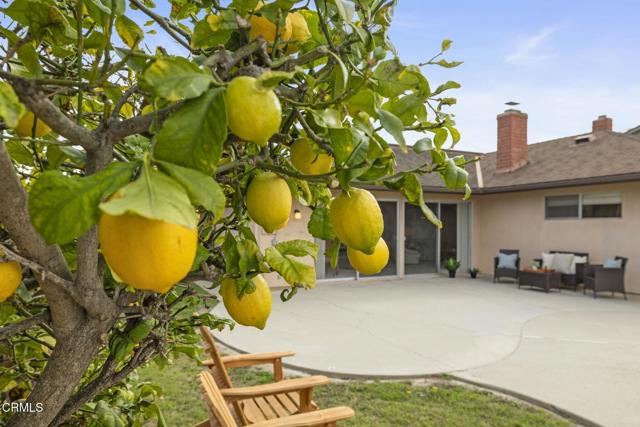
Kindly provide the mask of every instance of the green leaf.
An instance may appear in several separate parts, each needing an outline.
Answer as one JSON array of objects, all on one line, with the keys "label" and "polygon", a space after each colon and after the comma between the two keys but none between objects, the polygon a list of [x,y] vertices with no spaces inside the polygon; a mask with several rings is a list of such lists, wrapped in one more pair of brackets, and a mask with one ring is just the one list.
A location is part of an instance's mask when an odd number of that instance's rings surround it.
[{"label": "green leaf", "polygon": [[407,68],[401,64],[398,60],[395,59],[381,62],[373,73],[373,78],[377,83],[377,92],[384,97],[391,98],[398,96],[409,90],[416,90],[420,89],[422,84],[420,80],[414,72],[406,72]]},{"label": "green leaf", "polygon": [[316,244],[312,242],[307,240],[298,239],[294,240],[277,243],[274,247],[283,255],[291,255],[296,257],[311,256],[315,261],[317,258],[319,248]]},{"label": "green leaf", "polygon": [[418,176],[414,173],[410,173],[402,176],[399,179],[384,181],[385,186],[394,190],[399,190],[404,196],[408,203],[418,206],[421,210],[426,218],[428,220],[439,228],[442,228],[442,223],[438,217],[432,212],[425,202],[423,188]]},{"label": "green leaf", "polygon": [[439,94],[447,90],[452,89],[457,89],[461,87],[462,86],[458,83],[454,81],[447,81],[446,83],[442,84],[436,88],[436,90],[432,93],[432,97]]},{"label": "green leaf", "polygon": [[307,288],[315,287],[316,282],[316,274],[314,266],[303,263],[292,258],[293,257],[311,256],[315,259],[317,256],[318,248],[316,244],[305,240],[293,240],[295,241],[283,242],[268,248],[265,252],[265,258],[268,264],[284,278],[286,282],[293,286],[299,284]]},{"label": "green leaf", "polygon": [[445,164],[445,170],[441,174],[447,187],[451,189],[464,189],[467,184],[468,180],[468,172],[463,168],[457,165],[454,159],[448,159]]},{"label": "green leaf", "polygon": [[432,140],[429,138],[426,137],[421,139],[417,140],[413,146],[414,153],[415,152],[419,154],[433,149],[434,147]]},{"label": "green leaf", "polygon": [[26,112],[26,108],[20,102],[11,85],[4,81],[0,81],[0,116],[8,128],[12,128],[16,127],[21,116]]},{"label": "green leaf", "polygon": [[333,240],[335,236],[329,217],[329,209],[325,206],[321,206],[314,209],[310,217],[307,227],[310,234],[314,237],[326,240]]},{"label": "green leaf", "polygon": [[103,400],[99,400],[96,405],[95,410],[98,420],[101,426],[108,427],[125,427],[125,424],[122,419],[118,412],[113,408],[109,406],[107,402]]},{"label": "green leaf", "polygon": [[144,34],[142,29],[132,20],[128,18],[124,15],[121,15],[116,18],[115,23],[115,27],[118,34],[122,40],[129,48],[133,49],[144,38]]},{"label": "green leaf", "polygon": [[198,170],[208,174],[213,174],[221,155],[224,142],[227,136],[227,124],[226,107],[223,88],[219,88],[207,92],[199,98],[187,102],[164,122],[162,128],[156,137],[156,143],[154,149],[155,158]]},{"label": "green leaf", "polygon": [[464,62],[462,61],[452,61],[450,62],[443,59],[437,62],[436,63],[436,64],[445,68],[453,68],[458,66],[462,64]]},{"label": "green leaf", "polygon": [[214,222],[217,222],[222,216],[225,207],[226,201],[224,193],[221,187],[212,177],[194,169],[187,168],[163,161],[157,161],[164,171],[176,181],[183,186],[194,205],[199,205],[214,214]]},{"label": "green leaf", "polygon": [[210,73],[202,69],[195,64],[184,58],[180,57],[159,57],[144,73],[144,77],[157,95],[171,101],[194,98],[198,97],[207,90],[213,79]]},{"label": "green leaf", "polygon": [[370,89],[363,89],[348,99],[347,103],[347,107],[350,113],[354,116],[360,111],[365,111],[369,116],[377,117],[377,103],[376,94]]},{"label": "green leaf", "polygon": [[434,133],[435,133],[433,141],[436,147],[439,149],[443,146],[446,141],[448,134],[445,128],[439,128],[434,131]]},{"label": "green leaf", "polygon": [[226,43],[235,29],[237,29],[237,23],[235,18],[235,14],[231,11],[224,11],[219,15],[208,15],[196,24],[191,40],[191,46],[195,48],[208,48],[217,46]]},{"label": "green leaf", "polygon": [[257,78],[256,88],[265,90],[272,89],[276,87],[283,81],[292,79],[296,75],[297,71],[292,72],[278,71],[266,71]]},{"label": "green leaf", "polygon": [[35,227],[48,243],[65,244],[80,236],[90,229],[98,221],[100,212],[98,206],[101,200],[127,183],[138,163],[111,163],[107,168],[97,174],[82,178],[65,176],[56,171],[46,171],[38,178],[30,192],[29,203],[29,214]]},{"label": "green leaf", "polygon": [[230,7],[235,8],[241,15],[245,15],[246,13],[255,9],[259,2],[259,0],[233,0]]},{"label": "green leaf", "polygon": [[334,270],[337,266],[341,244],[340,240],[336,238],[331,241],[327,241],[326,244],[325,251],[324,255],[330,260],[330,265]]},{"label": "green leaf", "polygon": [[39,57],[36,51],[35,47],[33,43],[27,43],[18,50],[18,57],[24,66],[36,77],[42,77],[42,67],[40,63]]},{"label": "green leaf", "polygon": [[237,243],[235,238],[231,232],[227,232],[224,240],[222,246],[222,250],[223,256],[225,263],[225,269],[226,273],[231,274],[235,274],[239,273],[238,265],[240,257],[237,248]]},{"label": "green leaf", "polygon": [[399,143],[401,148],[403,152],[407,152],[406,142],[403,134],[404,130],[404,126],[401,120],[397,116],[390,112],[383,109],[380,109],[378,112],[380,122],[384,129]]},{"label": "green leaf", "polygon": [[155,170],[149,165],[145,163],[139,178],[121,189],[118,193],[119,197],[100,204],[100,209],[111,215],[122,215],[126,213],[136,214],[146,218],[163,221],[184,226],[190,229],[195,229],[197,225],[197,216],[183,187],[171,178],[164,174]]},{"label": "green leaf", "polygon": [[351,21],[355,12],[355,7],[353,3],[349,1],[343,0],[334,0],[337,9],[343,21],[347,22]]},{"label": "green leaf", "polygon": [[441,44],[441,51],[443,52],[448,50],[451,46],[453,42],[452,41],[448,39],[444,39]]},{"label": "green leaf", "polygon": [[397,116],[402,122],[404,126],[411,126],[416,120],[421,121],[425,121],[427,117],[427,113],[425,104],[426,98],[421,97],[413,94],[409,94],[400,98],[396,98],[389,101],[383,105],[383,109],[387,110]]}]

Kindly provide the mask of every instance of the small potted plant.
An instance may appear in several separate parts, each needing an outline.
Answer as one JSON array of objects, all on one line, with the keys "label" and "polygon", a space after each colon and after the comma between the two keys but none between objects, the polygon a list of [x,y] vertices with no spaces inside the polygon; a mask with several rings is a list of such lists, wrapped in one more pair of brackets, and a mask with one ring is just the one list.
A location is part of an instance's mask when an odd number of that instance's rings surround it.
[{"label": "small potted plant", "polygon": [[456,272],[457,270],[460,266],[460,261],[454,258],[448,258],[445,262],[445,268],[448,272],[450,278],[455,278]]},{"label": "small potted plant", "polygon": [[478,274],[480,271],[480,269],[475,267],[468,269],[469,274],[472,279],[476,279]]}]

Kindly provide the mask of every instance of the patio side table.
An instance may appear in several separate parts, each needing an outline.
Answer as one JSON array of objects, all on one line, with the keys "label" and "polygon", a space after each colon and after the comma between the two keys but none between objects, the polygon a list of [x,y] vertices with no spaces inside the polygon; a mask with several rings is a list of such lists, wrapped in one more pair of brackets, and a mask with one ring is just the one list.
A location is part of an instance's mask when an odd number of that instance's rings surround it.
[{"label": "patio side table", "polygon": [[521,271],[520,270],[518,288],[522,286],[534,287],[543,289],[548,293],[551,288],[556,288],[561,292],[562,285],[561,282],[561,273],[550,270],[543,271],[526,269]]}]

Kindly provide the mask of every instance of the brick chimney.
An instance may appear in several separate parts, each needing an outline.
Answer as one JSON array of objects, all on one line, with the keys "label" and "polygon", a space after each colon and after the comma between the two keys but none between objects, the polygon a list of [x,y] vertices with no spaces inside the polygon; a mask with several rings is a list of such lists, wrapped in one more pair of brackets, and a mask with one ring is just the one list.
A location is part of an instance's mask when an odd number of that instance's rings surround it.
[{"label": "brick chimney", "polygon": [[592,132],[603,131],[612,131],[612,119],[608,117],[605,115],[601,115],[595,120],[593,120],[592,125]]},{"label": "brick chimney", "polygon": [[526,165],[528,161],[527,128],[527,114],[515,109],[507,109],[505,112],[497,116],[497,147],[496,172],[501,173],[514,171]]}]

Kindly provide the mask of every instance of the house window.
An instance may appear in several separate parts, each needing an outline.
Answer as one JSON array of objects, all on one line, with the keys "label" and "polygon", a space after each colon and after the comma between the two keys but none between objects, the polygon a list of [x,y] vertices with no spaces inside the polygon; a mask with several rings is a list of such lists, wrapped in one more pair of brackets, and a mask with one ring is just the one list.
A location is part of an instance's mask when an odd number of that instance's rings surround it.
[{"label": "house window", "polygon": [[579,195],[571,195],[567,196],[554,196],[546,197],[545,202],[545,214],[546,218],[579,218],[580,214],[580,199]]},{"label": "house window", "polygon": [[582,218],[598,218],[621,217],[621,194],[618,192],[610,192],[608,193],[595,193],[582,195]]}]

